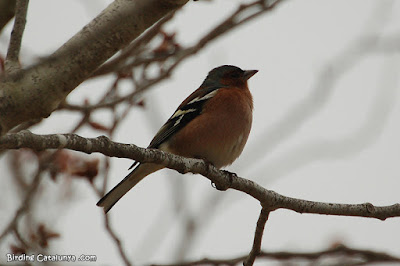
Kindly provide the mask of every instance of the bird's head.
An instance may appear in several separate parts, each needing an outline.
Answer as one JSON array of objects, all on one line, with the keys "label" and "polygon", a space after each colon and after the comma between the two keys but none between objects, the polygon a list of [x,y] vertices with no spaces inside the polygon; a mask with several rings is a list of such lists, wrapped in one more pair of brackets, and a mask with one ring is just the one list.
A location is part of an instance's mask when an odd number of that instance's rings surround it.
[{"label": "bird's head", "polygon": [[219,67],[212,69],[208,74],[203,84],[204,85],[219,85],[231,87],[243,87],[243,86],[247,87],[247,80],[259,71],[257,70],[243,70],[238,67],[230,65],[224,65]]}]

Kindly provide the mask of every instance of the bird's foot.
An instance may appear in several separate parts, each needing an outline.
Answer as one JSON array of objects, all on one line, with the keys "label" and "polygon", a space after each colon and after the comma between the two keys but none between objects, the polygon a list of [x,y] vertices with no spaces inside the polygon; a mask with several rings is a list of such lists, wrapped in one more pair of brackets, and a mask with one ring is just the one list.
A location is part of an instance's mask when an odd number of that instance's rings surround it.
[{"label": "bird's foot", "polygon": [[214,183],[212,181],[212,186],[216,188],[216,189],[221,191],[225,191],[230,187],[233,182],[233,179],[238,176],[236,175],[238,174],[234,173],[224,170],[220,170],[228,177],[228,181],[227,182],[219,183],[220,184]]},{"label": "bird's foot", "polygon": [[229,181],[229,185],[231,185],[233,183],[233,179],[237,177],[238,177],[236,173],[230,172],[226,170],[222,170],[228,177]]}]

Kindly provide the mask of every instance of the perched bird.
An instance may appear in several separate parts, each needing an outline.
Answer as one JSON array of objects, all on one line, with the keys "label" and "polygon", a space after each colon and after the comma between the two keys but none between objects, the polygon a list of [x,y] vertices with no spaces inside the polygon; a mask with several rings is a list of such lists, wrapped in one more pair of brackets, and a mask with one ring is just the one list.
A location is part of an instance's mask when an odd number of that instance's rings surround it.
[{"label": "perched bird", "polygon": [[[210,71],[201,86],[185,99],[153,138],[148,148],[156,148],[168,152],[186,157],[203,159],[219,168],[232,164],[242,152],[250,132],[252,121],[253,100],[246,81],[259,71],[257,70],[243,70],[237,67],[229,65],[223,65]],[[109,211],[120,198],[124,196],[127,192],[146,176],[165,167],[164,166],[151,163],[134,163],[130,169],[137,164],[136,168],[98,202],[97,206],[103,207],[105,212]]]}]

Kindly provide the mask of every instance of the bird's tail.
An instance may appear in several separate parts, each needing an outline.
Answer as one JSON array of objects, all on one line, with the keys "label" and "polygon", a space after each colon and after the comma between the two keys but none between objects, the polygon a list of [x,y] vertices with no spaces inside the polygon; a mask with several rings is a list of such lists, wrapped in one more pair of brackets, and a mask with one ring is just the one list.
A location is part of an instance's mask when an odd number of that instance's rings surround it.
[{"label": "bird's tail", "polygon": [[152,173],[163,168],[163,166],[149,163],[144,163],[146,164],[141,164],[137,167],[109,192],[102,198],[98,202],[96,205],[104,208],[104,212],[107,213],[118,201],[121,198],[132,188],[143,179],[143,178]]}]

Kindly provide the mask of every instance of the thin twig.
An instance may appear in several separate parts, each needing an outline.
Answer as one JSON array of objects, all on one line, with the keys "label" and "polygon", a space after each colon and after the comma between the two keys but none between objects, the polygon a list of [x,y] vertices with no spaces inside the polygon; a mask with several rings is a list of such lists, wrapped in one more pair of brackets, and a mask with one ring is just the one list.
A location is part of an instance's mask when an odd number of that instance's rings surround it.
[{"label": "thin twig", "polygon": [[16,226],[15,226],[13,230],[14,234],[23,247],[24,248],[26,249],[30,246],[27,243],[23,238],[20,233],[17,229]]},{"label": "thin twig", "polygon": [[132,264],[125,253],[124,249],[123,249],[121,241],[112,228],[110,224],[109,218],[108,214],[104,214],[105,228],[111,237],[114,241],[118,249],[120,255],[124,262],[126,266],[131,266]]},{"label": "thin twig", "polygon": [[14,24],[13,29],[11,33],[10,43],[9,45],[5,62],[5,69],[7,74],[9,74],[19,70],[20,66],[19,65],[19,55],[21,47],[22,38],[26,23],[26,19],[29,1],[30,0],[17,0],[16,4],[16,8]]},{"label": "thin twig", "polygon": [[[208,33],[205,35],[193,45],[186,48],[177,49],[176,51],[170,54],[158,55],[152,55],[144,59],[142,58],[138,58],[131,62],[124,64],[120,62],[121,57],[126,59],[128,54],[133,52],[130,49],[120,57],[117,57],[118,64],[110,62],[101,67],[98,71],[102,73],[109,73],[110,69],[109,70],[110,65],[119,67],[113,71],[118,72],[120,68],[126,68],[136,66],[140,63],[146,63],[159,61],[160,60],[168,62],[168,63],[160,72],[158,76],[152,79],[146,79],[139,83],[134,91],[124,96],[116,98],[106,102],[88,106],[78,106],[65,104],[59,109],[66,109],[74,111],[80,111],[87,110],[91,111],[97,109],[112,108],[121,102],[130,101],[145,90],[154,85],[169,77],[175,68],[181,64],[186,59],[198,53],[203,48],[217,38],[243,24],[248,22],[264,13],[272,10],[278,6],[278,4],[283,3],[285,0],[276,0],[270,4],[265,0],[258,0],[251,3],[240,5],[236,11]],[[136,48],[138,45],[131,44]],[[107,71],[100,69],[107,68]]]},{"label": "thin twig", "polygon": [[146,44],[158,34],[161,28],[164,24],[172,19],[176,11],[174,11],[164,17],[144,33],[138,38],[125,48],[124,48],[118,56],[108,61],[101,66],[92,74],[91,78],[97,77],[103,75],[113,72],[118,68],[118,66],[122,65],[125,60],[133,55],[137,54],[137,49],[141,46]]},{"label": "thin twig", "polygon": [[267,209],[263,207],[261,210],[258,221],[257,222],[256,228],[253,245],[251,250],[247,258],[244,260],[243,265],[245,266],[249,266],[253,265],[256,257],[260,254],[261,250],[262,239],[266,222],[267,222],[269,216],[270,210]]},{"label": "thin twig", "polygon": [[[11,221],[6,228],[5,228],[0,236],[0,242],[5,239],[5,238],[9,233],[14,232],[17,238],[24,246],[29,246],[23,239],[19,232],[18,226],[18,222],[21,217],[30,210],[33,201],[33,197],[35,196],[37,190],[44,171],[47,169],[48,163],[50,161],[54,158],[55,153],[54,152],[45,156],[39,160],[39,166],[36,174],[33,180],[29,186],[27,186],[27,190],[25,193],[25,197],[22,201],[22,203],[17,211]],[[80,124],[80,125],[74,129],[77,130],[84,124]],[[0,150],[0,155],[3,151],[5,150]]]},{"label": "thin twig", "polygon": [[0,236],[0,241],[11,232],[17,230],[17,224],[20,218],[31,206],[32,199],[34,196],[36,192],[40,182],[42,175],[42,168],[40,167],[37,172],[33,180],[30,185],[29,190],[28,190],[22,203],[11,220],[11,221],[6,228],[5,228]]},{"label": "thin twig", "polygon": [[[377,263],[400,263],[400,258],[386,253],[369,250],[351,248],[344,245],[338,245],[338,246],[324,250],[315,252],[262,252],[256,257],[259,259],[289,260],[307,260],[311,263],[316,261],[324,257],[332,257],[330,258],[338,257],[338,264],[334,265],[343,265],[339,263],[342,258],[341,256],[346,256],[347,259],[356,258],[355,263],[345,265],[355,265]],[[212,266],[227,265],[235,266],[246,259],[248,255],[227,259],[209,259],[207,258],[195,261],[190,261],[171,264],[153,264],[150,266],[195,266],[199,265],[203,266],[208,265]]]}]

